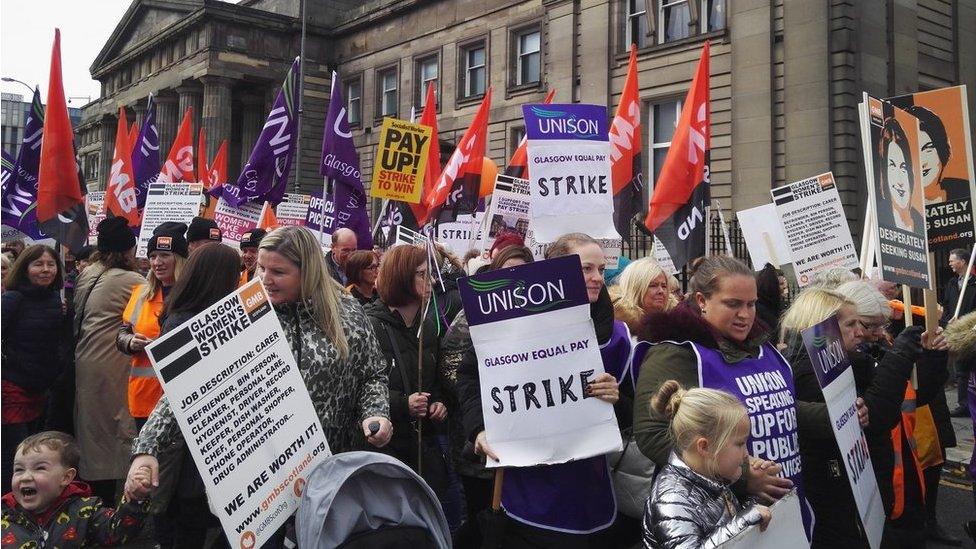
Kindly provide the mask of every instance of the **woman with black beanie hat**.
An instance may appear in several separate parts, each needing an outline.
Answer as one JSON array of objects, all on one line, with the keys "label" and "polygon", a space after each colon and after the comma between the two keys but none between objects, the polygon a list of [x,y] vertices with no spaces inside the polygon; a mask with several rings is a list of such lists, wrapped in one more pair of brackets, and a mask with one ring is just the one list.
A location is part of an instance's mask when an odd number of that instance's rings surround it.
[{"label": "woman with black beanie hat", "polygon": [[81,455],[79,476],[90,484],[94,492],[105,501],[114,501],[115,482],[126,476],[131,441],[135,434],[135,426],[128,409],[127,394],[130,357],[117,349],[115,342],[122,313],[135,287],[145,281],[135,270],[135,256],[136,238],[123,217],[111,217],[98,224],[97,250],[92,257],[92,263],[78,278],[74,299],[74,329],[77,343],[75,351],[76,383],[75,432]]}]

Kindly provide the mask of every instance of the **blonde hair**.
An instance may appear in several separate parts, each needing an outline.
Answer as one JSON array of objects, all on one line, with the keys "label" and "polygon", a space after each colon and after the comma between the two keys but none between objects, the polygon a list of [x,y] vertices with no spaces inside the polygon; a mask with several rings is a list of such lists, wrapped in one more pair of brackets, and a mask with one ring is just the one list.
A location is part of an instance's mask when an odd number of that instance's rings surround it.
[{"label": "blonde hair", "polygon": [[328,273],[323,254],[315,236],[306,228],[299,226],[285,226],[271,231],[261,241],[259,249],[276,252],[299,267],[301,275],[301,304],[307,308],[320,331],[338,351],[341,359],[345,360],[349,354],[348,342],[342,327],[341,304],[341,287]]},{"label": "blonde hair", "polygon": [[808,287],[801,292],[784,315],[781,321],[781,341],[789,344],[788,338],[799,338],[802,331],[808,329],[839,311],[843,306],[848,305],[857,310],[857,305],[842,294],[836,291],[818,287]]},{"label": "blonde hair", "polygon": [[[145,302],[151,301],[158,293],[162,291],[163,286],[162,281],[157,278],[151,268],[146,276],[147,282],[143,287],[139,298]],[[187,258],[175,253],[172,253],[175,260],[174,267],[174,284],[178,281],[187,262]]]},{"label": "blonde hair", "polygon": [[703,388],[695,388],[685,391],[676,380],[668,380],[663,383],[651,400],[652,409],[670,421],[670,433],[675,451],[679,454],[692,448],[699,437],[705,438],[714,449],[708,464],[710,474],[714,477],[715,460],[719,452],[727,447],[739,426],[748,416],[746,409],[738,399],[725,391]]},{"label": "blonde hair", "polygon": [[848,269],[841,267],[833,267],[816,271],[811,277],[809,287],[816,287],[833,290],[840,286],[842,283],[858,280],[858,277]]},{"label": "blonde hair", "polygon": [[645,312],[642,305],[644,296],[653,281],[664,273],[667,287],[666,291],[667,295],[664,312],[670,311],[677,305],[677,301],[672,292],[671,283],[668,276],[653,258],[646,257],[633,261],[627,265],[618,279],[619,293],[619,302],[621,306],[635,309]]}]

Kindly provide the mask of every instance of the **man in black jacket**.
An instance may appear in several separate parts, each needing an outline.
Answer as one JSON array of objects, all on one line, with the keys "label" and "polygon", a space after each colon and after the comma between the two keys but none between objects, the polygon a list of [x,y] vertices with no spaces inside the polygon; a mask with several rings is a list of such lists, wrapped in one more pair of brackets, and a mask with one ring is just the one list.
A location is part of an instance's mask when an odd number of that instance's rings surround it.
[{"label": "man in black jacket", "polygon": [[[939,323],[944,328],[955,315],[955,310],[961,294],[962,300],[958,316],[962,316],[976,309],[976,276],[970,276],[968,282],[963,286],[970,253],[963,249],[953,249],[949,256],[949,266],[955,276],[947,282],[943,289],[943,313]],[[955,375],[957,386],[957,406],[949,413],[953,417],[969,417],[969,412],[967,404],[967,388],[970,371],[965,362],[955,361]]]}]

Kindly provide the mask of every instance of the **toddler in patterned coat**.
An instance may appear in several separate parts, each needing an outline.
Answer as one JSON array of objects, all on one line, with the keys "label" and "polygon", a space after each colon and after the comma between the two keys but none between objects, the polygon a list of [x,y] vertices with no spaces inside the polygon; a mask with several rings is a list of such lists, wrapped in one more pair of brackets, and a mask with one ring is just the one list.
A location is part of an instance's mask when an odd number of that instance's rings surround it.
[{"label": "toddler in patterned coat", "polygon": [[116,508],[105,507],[100,499],[92,496],[88,485],[75,479],[80,458],[78,447],[70,435],[54,431],[45,431],[27,438],[17,447],[12,480],[12,491],[2,496],[2,509],[0,547],[32,548],[51,547],[62,549],[94,545],[111,546],[124,544],[138,535],[149,508],[149,495],[152,489],[148,472],[144,472],[132,493],[124,495]]}]

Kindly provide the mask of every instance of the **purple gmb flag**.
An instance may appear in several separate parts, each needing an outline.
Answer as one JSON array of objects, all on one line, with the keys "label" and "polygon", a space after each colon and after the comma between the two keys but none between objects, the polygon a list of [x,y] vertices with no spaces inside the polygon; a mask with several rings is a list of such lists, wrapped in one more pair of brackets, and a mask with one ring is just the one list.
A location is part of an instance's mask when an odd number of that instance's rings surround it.
[{"label": "purple gmb flag", "polygon": [[269,202],[276,206],[282,199],[285,192],[294,152],[297,133],[297,117],[299,104],[298,83],[299,58],[296,57],[286,76],[280,91],[248,160],[244,165],[237,181],[219,187],[219,194],[231,205],[237,207],[247,202]]},{"label": "purple gmb flag", "polygon": [[144,208],[147,196],[147,192],[150,184],[156,181],[160,171],[160,147],[158,130],[156,125],[155,102],[151,93],[148,100],[143,122],[136,143],[132,145],[132,163],[138,207],[140,210]]},{"label": "purple gmb flag", "polygon": [[13,165],[8,179],[4,182],[0,207],[2,214],[2,224],[16,229],[32,239],[36,240],[48,237],[39,228],[36,215],[38,177],[44,118],[44,110],[38,89],[35,88],[31,106],[25,123],[24,136],[16,161]]},{"label": "purple gmb flag", "polygon": [[359,159],[349,126],[341,82],[337,73],[333,71],[329,107],[324,129],[322,159],[320,170],[321,175],[334,181],[348,185],[359,192],[365,195],[362,183]]}]

